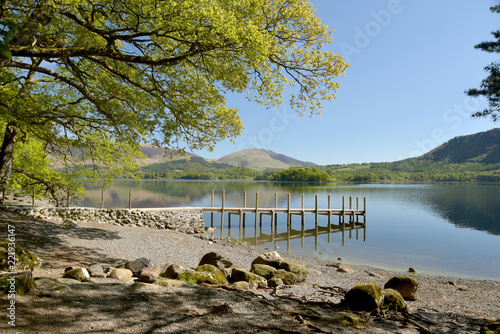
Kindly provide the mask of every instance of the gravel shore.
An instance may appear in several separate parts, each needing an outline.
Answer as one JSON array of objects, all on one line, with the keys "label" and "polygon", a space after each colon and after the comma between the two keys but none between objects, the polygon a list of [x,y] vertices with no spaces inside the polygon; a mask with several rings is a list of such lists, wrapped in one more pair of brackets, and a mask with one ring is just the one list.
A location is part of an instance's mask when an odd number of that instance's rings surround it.
[{"label": "gravel shore", "polygon": [[[310,273],[305,283],[277,291],[268,290],[244,292],[205,287],[161,288],[131,288],[114,281],[83,283],[73,286],[71,292],[43,298],[36,295],[18,296],[16,300],[16,327],[9,326],[5,317],[1,316],[0,331],[16,333],[184,333],[188,332],[207,333],[281,332],[402,333],[478,333],[481,326],[493,320],[500,319],[500,281],[479,281],[412,274],[419,283],[417,300],[408,302],[410,317],[388,315],[358,315],[366,320],[366,324],[354,328],[329,321],[342,312],[329,306],[339,303],[343,295],[331,291],[345,291],[360,283],[375,283],[382,287],[392,276],[402,274],[372,268],[352,267],[353,273],[339,272],[335,263],[319,260],[282,255],[288,259],[306,265]],[[44,259],[44,268],[34,270],[34,277],[60,278],[67,266],[88,266],[94,262],[114,265],[144,257],[169,263],[177,263],[187,268],[195,268],[204,254],[213,251],[226,255],[236,266],[249,269],[251,263],[262,251],[218,240],[214,242],[194,236],[173,231],[80,222],[79,228],[69,229],[61,227],[59,223],[33,219],[6,212],[0,212],[0,233],[7,237],[7,224],[15,226],[16,242]],[[6,297],[2,296],[4,312],[8,302]]]}]

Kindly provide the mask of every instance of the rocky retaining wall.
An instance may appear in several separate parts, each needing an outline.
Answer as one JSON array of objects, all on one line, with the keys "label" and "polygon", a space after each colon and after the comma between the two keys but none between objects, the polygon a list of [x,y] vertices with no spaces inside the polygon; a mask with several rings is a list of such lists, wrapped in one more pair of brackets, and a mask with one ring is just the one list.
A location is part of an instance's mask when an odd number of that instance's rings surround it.
[{"label": "rocky retaining wall", "polygon": [[105,223],[117,225],[134,227],[139,226],[162,229],[170,229],[188,233],[203,233],[205,230],[203,212],[201,209],[191,209],[187,208],[179,209],[152,210],[144,209],[107,209],[85,208],[37,208],[14,206],[4,208],[11,211],[28,216],[43,219],[62,221],[84,222]]}]

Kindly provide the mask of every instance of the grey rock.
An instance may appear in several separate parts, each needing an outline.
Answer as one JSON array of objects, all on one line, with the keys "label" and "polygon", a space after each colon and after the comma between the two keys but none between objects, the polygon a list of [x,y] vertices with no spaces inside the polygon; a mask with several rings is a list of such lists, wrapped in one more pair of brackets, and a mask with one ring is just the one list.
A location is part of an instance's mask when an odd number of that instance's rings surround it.
[{"label": "grey rock", "polygon": [[179,275],[185,271],[185,269],[181,266],[175,263],[171,265],[170,265],[166,270],[159,275],[162,277],[176,279],[178,276]]},{"label": "grey rock", "polygon": [[134,261],[126,262],[124,266],[126,269],[130,269],[134,274],[138,274],[142,269],[146,267],[151,266],[151,262],[149,259],[143,258],[139,258]]},{"label": "grey rock", "polygon": [[259,255],[256,259],[254,259],[251,265],[258,264],[263,264],[271,266],[277,269],[280,269],[280,265],[285,260],[275,251],[271,252],[270,252]]}]

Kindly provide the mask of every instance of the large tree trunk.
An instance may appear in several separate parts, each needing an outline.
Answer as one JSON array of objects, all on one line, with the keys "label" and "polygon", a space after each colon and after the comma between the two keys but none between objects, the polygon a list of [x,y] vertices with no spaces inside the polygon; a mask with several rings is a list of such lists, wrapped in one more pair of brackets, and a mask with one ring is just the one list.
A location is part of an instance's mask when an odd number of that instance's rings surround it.
[{"label": "large tree trunk", "polygon": [[0,191],[5,191],[5,189],[12,173],[13,158],[15,142],[16,142],[16,136],[18,132],[14,123],[8,123],[6,127],[5,132],[4,139],[1,147],[0,156]]}]

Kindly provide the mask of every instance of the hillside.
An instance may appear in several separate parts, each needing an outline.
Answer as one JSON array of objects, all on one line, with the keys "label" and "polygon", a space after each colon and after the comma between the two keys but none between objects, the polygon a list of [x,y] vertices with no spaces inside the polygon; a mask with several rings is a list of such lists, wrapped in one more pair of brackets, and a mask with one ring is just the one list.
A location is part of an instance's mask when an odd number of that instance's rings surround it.
[{"label": "hillside", "polygon": [[367,182],[386,181],[463,181],[500,182],[500,129],[493,129],[488,131],[470,135],[456,137],[420,157],[411,158],[393,162],[322,166],[321,169],[326,171],[338,180]]},{"label": "hillside", "polygon": [[231,169],[234,167],[223,163],[209,161],[201,157],[192,155],[181,158],[177,157],[177,159],[173,160],[167,160],[163,162],[150,164],[141,168],[142,173],[167,173],[177,171],[204,172],[213,172],[219,170],[224,170]]},{"label": "hillside", "polygon": [[456,137],[420,157],[419,159],[437,162],[459,163],[476,162],[488,164],[496,163],[500,162],[500,128],[496,128],[488,131],[465,136]]},{"label": "hillside", "polygon": [[219,162],[238,167],[245,167],[262,170],[267,169],[287,169],[291,167],[308,167],[317,166],[314,163],[301,161],[282,154],[276,153],[270,150],[258,149],[247,149],[230,154],[218,159]]}]

